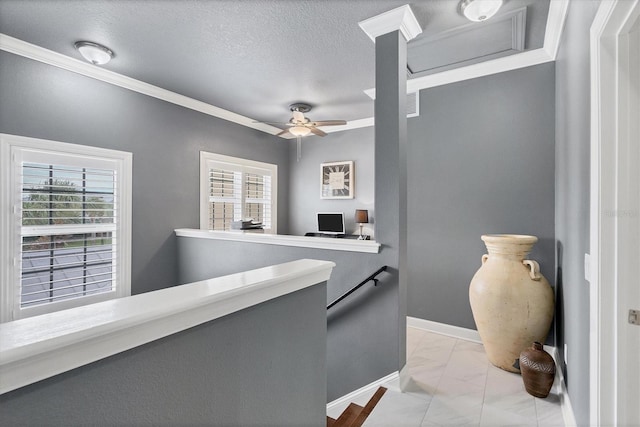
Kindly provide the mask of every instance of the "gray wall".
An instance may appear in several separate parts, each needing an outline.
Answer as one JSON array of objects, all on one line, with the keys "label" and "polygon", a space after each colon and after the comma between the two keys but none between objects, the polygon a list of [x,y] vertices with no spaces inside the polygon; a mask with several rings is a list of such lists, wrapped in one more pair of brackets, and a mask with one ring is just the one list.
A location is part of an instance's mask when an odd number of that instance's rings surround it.
[{"label": "gray wall", "polygon": [[325,310],[324,303],[326,288],[323,283],[241,311],[0,396],[0,424],[7,426],[89,426],[163,426],[326,426],[325,390],[326,382],[325,358],[326,348]]},{"label": "gray wall", "polygon": [[[390,269],[379,276],[380,282],[376,287],[370,282],[330,310],[327,315],[327,402],[331,401],[398,370],[398,329],[397,270]],[[385,264],[391,251],[383,247],[379,254],[371,254],[229,241],[178,237],[180,273],[180,284],[304,258],[334,261],[336,265],[327,284],[327,304],[335,299]]]},{"label": "gray wall", "polygon": [[[554,179],[555,171],[555,116],[554,65],[550,63],[448,85],[421,91],[421,115],[408,120],[408,274],[408,315],[451,325],[475,329],[468,299],[469,282],[479,267],[481,255],[487,251],[479,236],[490,233],[523,233],[537,235],[540,240],[529,257],[541,263],[542,272],[553,286],[555,279]],[[373,129],[367,128],[344,132],[303,143],[303,158],[291,170],[291,234],[302,234],[313,229],[313,214],[327,206],[340,210],[352,201],[327,201],[319,199],[319,165],[322,161],[356,159],[356,201],[373,192],[373,176],[364,186],[363,168],[373,175]],[[548,342],[552,344],[554,331],[550,330]],[[292,218],[301,215],[306,219]]]},{"label": "gray wall", "polygon": [[133,231],[132,254],[132,294],[173,286],[177,281],[177,262],[175,228],[199,226],[199,151],[201,150],[278,164],[278,229],[286,234],[288,211],[288,142],[282,139],[70,72],[0,51],[0,132],[133,152]]},{"label": "gray wall", "polygon": [[[289,234],[303,235],[307,232],[315,231],[317,227],[315,213],[320,212],[345,212],[345,227],[348,234],[359,233],[359,226],[354,221],[355,209],[368,209],[370,224],[363,226],[363,232],[369,235],[373,234],[375,212],[374,207],[374,154],[373,127],[364,128],[330,134],[324,137],[309,137],[302,140],[302,158],[297,163],[295,143],[291,142],[290,157]],[[320,199],[320,163],[353,160],[355,173],[355,199]]]},{"label": "gray wall", "polygon": [[572,405],[578,425],[589,425],[589,285],[584,278],[584,254],[589,252],[590,134],[590,78],[589,29],[601,1],[570,2],[567,19],[556,64],[556,210],[557,266],[557,297],[559,306],[556,344],[562,359],[564,343],[568,348],[568,358],[565,362],[565,377]]},{"label": "gray wall", "polygon": [[409,270],[408,315],[460,327],[476,329],[468,299],[469,282],[481,264],[481,255],[487,252],[480,238],[481,234],[504,233],[532,234],[541,239],[529,257],[540,262],[543,275],[553,284],[555,275],[554,192],[555,151],[554,146],[554,65],[550,63],[433,88],[421,91],[420,117],[409,119],[408,193],[409,227]]}]

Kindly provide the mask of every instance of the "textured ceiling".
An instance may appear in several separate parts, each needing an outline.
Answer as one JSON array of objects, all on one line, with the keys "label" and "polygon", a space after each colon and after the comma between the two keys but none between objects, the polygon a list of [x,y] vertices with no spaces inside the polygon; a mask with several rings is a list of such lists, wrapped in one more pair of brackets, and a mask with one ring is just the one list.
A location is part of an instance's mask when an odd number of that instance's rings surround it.
[{"label": "textured ceiling", "polygon": [[[205,102],[254,119],[268,121],[286,121],[289,117],[288,105],[299,100],[315,106],[309,115],[314,120],[339,119],[354,120],[373,116],[373,101],[362,91],[374,87],[374,44],[359,27],[358,22],[407,3],[402,0],[166,0],[0,0],[0,32],[74,58],[79,58],[72,44],[80,39],[105,44],[115,52],[115,58],[104,68]],[[430,42],[469,26],[479,31],[492,22],[471,24],[458,12],[458,0],[423,0],[409,2],[424,33],[409,44],[409,55],[413,54],[412,45],[421,46],[418,55],[460,59],[458,55],[442,55],[442,44]],[[525,50],[542,47],[549,4],[549,0],[507,0],[497,17],[527,6]],[[467,64],[482,60],[467,45],[462,63]],[[448,43],[447,49],[456,49],[455,43]]]}]

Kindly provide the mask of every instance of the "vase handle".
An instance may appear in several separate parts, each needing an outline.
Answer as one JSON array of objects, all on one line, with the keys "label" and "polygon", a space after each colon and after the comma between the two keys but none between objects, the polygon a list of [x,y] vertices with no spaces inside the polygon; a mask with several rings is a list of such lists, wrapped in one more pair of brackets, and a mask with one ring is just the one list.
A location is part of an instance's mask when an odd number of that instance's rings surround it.
[{"label": "vase handle", "polygon": [[488,254],[484,254],[482,257],[482,264],[484,264],[486,262],[489,257],[489,255]]},{"label": "vase handle", "polygon": [[539,265],[536,261],[532,260],[522,260],[523,264],[529,267],[529,272],[531,279],[537,281],[541,280],[540,270]]}]

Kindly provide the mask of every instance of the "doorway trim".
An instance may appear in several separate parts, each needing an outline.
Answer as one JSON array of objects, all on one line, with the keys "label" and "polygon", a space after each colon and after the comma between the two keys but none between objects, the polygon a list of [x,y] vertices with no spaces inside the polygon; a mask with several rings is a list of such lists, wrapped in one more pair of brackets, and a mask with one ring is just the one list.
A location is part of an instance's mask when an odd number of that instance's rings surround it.
[{"label": "doorway trim", "polygon": [[621,169],[618,163],[618,152],[631,142],[621,134],[621,127],[629,113],[630,108],[625,96],[618,95],[628,89],[628,82],[618,80],[618,75],[624,56],[629,54],[628,43],[620,43],[621,37],[628,33],[640,13],[639,0],[603,0],[593,21],[590,34],[591,74],[591,111],[590,256],[590,425],[616,425],[620,403],[617,394],[620,373],[618,367],[619,358],[617,336],[618,326],[621,321],[617,298],[619,288],[618,275],[617,209],[621,190],[617,187]]}]

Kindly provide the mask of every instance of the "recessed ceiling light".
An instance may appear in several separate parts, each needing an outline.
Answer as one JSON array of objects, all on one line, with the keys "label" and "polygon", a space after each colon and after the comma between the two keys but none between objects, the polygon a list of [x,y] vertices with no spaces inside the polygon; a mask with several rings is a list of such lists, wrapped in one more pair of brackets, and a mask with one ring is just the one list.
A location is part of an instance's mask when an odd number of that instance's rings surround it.
[{"label": "recessed ceiling light", "polygon": [[468,19],[474,22],[478,22],[485,21],[495,15],[502,5],[503,0],[462,0],[460,3],[460,9],[464,16]]},{"label": "recessed ceiling light", "polygon": [[99,44],[93,42],[85,41],[79,41],[74,44],[75,48],[80,52],[84,59],[96,65],[102,65],[108,63],[114,55],[112,51],[108,48]]}]

